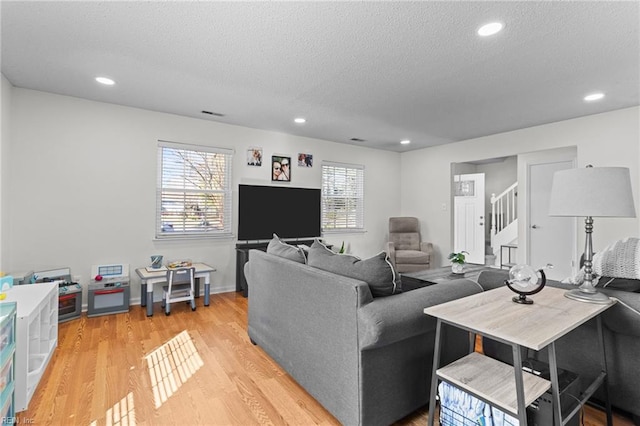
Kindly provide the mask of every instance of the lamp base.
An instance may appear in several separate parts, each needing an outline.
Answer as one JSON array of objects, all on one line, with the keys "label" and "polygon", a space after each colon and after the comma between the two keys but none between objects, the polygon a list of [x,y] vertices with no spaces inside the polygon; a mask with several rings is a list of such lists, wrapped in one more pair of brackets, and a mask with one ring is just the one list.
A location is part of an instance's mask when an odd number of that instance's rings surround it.
[{"label": "lamp base", "polygon": [[579,289],[573,289],[575,290],[570,290],[564,293],[565,297],[583,302],[602,304],[607,304],[611,301],[609,297],[603,293],[595,291],[596,292],[586,292]]}]

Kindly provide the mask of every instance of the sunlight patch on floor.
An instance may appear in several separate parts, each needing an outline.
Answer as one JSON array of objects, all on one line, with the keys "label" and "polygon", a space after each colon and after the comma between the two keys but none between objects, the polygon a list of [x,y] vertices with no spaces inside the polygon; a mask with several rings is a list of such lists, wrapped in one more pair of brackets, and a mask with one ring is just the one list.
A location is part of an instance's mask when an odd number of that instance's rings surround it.
[{"label": "sunlight patch on floor", "polygon": [[[129,394],[106,411],[106,415],[105,422],[106,426],[136,426],[135,411],[133,393],[129,393]],[[97,420],[94,420],[89,426],[97,426],[98,424]]]},{"label": "sunlight patch on floor", "polygon": [[185,330],[145,357],[148,364],[155,404],[157,409],[171,396],[177,391],[180,386],[184,383],[200,368],[204,365],[203,361],[196,349],[194,344],[186,330]]}]

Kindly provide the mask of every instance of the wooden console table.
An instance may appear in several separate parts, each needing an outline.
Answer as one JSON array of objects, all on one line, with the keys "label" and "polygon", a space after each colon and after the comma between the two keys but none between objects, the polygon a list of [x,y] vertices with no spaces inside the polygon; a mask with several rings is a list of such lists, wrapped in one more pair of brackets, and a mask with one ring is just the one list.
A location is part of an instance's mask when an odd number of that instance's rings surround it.
[{"label": "wooden console table", "polygon": [[[584,391],[579,402],[566,417],[565,421],[575,415],[584,403],[601,385],[605,386],[607,425],[612,426],[611,408],[607,386],[607,371],[602,324],[600,314],[615,304],[613,299],[607,304],[594,304],[577,301],[564,297],[565,290],[549,287],[531,297],[535,303],[531,305],[523,305],[512,302],[513,293],[506,286],[496,289],[427,308],[423,312],[437,318],[436,336],[428,420],[428,425],[433,426],[438,381],[443,380],[518,418],[520,425],[527,425],[526,407],[551,388],[554,410],[554,424],[563,425],[563,413],[556,407],[561,407],[555,341],[592,318],[596,318],[599,337],[598,342],[602,368],[600,375]],[[440,369],[441,330],[442,322],[471,332],[473,342],[476,333],[510,345],[513,353],[514,367],[474,352]],[[521,346],[538,351],[547,348],[549,352],[550,381],[546,380],[522,370]]]}]

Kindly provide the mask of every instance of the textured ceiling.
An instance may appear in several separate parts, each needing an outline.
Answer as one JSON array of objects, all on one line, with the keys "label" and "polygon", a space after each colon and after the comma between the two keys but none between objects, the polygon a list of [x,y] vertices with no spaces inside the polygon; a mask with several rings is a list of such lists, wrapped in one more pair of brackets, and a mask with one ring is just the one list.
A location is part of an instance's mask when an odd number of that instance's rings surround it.
[{"label": "textured ceiling", "polygon": [[[1,71],[14,86],[268,130],[400,152],[638,105],[640,101],[640,3],[612,1],[523,2],[159,2],[4,2],[0,3],[2,47]],[[494,37],[480,38],[476,34],[477,27],[495,19],[505,23],[505,29]],[[601,102],[584,103],[583,96],[597,90],[607,93]],[[118,83],[110,88],[95,83],[94,76],[109,76]],[[307,117],[306,125],[293,124],[293,117]],[[203,115],[202,110],[225,114],[223,118]],[[407,147],[397,143],[402,139],[413,140]],[[350,142],[355,137],[366,142]]]}]

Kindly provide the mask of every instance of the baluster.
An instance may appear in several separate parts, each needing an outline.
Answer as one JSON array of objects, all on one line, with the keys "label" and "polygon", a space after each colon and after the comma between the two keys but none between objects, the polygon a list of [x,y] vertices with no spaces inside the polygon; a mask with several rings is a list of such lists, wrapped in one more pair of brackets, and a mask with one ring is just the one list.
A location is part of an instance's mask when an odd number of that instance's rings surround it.
[{"label": "baluster", "polygon": [[492,193],[491,196],[491,235],[496,235],[496,224],[495,199],[495,193]]}]

